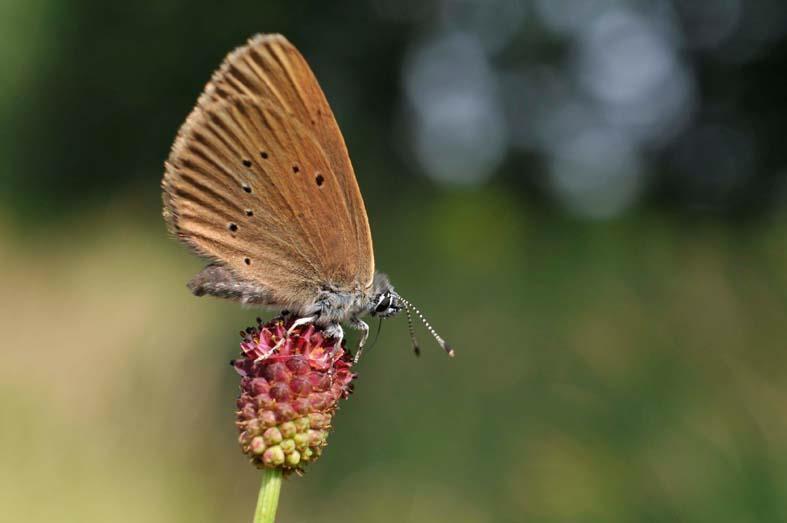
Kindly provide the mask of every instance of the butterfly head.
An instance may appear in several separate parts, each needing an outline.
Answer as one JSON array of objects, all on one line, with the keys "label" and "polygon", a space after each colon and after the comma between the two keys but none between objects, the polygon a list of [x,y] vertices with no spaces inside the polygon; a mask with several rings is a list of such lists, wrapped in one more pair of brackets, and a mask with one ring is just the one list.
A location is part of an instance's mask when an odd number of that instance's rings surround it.
[{"label": "butterfly head", "polygon": [[395,315],[402,310],[403,305],[399,296],[396,292],[391,289],[379,293],[374,299],[374,307],[370,314],[373,316],[378,316],[382,318],[386,318]]},{"label": "butterfly head", "polygon": [[373,290],[369,313],[372,316],[378,316],[381,318],[387,318],[395,315],[402,310],[404,306],[399,295],[395,292],[386,275],[376,272],[373,283]]},{"label": "butterfly head", "polygon": [[413,315],[417,316],[440,346],[450,356],[454,356],[454,351],[434,329],[419,310],[414,305],[394,291],[393,287],[386,276],[380,273],[375,273],[372,298],[370,304],[369,315],[384,318],[392,317],[404,309],[407,316],[409,330],[414,352],[418,355],[420,351],[414,332],[412,320]]}]

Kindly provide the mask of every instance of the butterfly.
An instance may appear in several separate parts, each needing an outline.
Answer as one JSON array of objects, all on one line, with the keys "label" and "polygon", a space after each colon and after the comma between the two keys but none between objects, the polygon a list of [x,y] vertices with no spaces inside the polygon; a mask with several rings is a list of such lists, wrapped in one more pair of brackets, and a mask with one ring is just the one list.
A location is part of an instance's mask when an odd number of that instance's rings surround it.
[{"label": "butterfly", "polygon": [[343,323],[362,332],[356,357],[357,361],[368,338],[369,326],[360,318],[367,315],[388,318],[405,309],[414,350],[419,353],[412,326],[411,311],[415,312],[442,348],[452,356],[454,352],[413,305],[397,293],[385,274],[376,272],[371,233],[365,207],[342,134],[324,94],[305,59],[287,39],[276,33],[253,36],[245,45],[230,53],[206,86],[195,107],[178,132],[165,166],[163,181],[163,216],[171,233],[210,263],[189,282],[188,287],[197,296],[210,295],[270,309],[285,309],[296,317],[291,329],[311,322],[322,327],[340,344],[344,336]]}]

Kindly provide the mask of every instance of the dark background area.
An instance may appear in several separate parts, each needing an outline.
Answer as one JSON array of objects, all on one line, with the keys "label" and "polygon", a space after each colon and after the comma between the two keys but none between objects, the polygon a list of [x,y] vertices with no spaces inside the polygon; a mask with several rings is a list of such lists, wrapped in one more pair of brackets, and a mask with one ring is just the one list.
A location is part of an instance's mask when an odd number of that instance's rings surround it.
[{"label": "dark background area", "polygon": [[362,363],[355,394],[339,413],[327,452],[305,477],[284,484],[280,521],[781,521],[787,519],[787,323],[787,168],[783,121],[787,113],[787,5],[779,1],[462,0],[322,2],[106,2],[7,1],[0,5],[0,273],[0,327],[6,335],[0,355],[0,403],[6,418],[0,433],[0,501],[14,521],[229,521],[250,519],[258,480],[236,447],[232,413],[238,380],[226,363],[238,350],[236,333],[258,314],[229,303],[191,297],[184,285],[201,263],[167,236],[160,215],[160,177],[174,134],[224,55],[256,32],[281,32],[299,48],[314,69],[345,135],[372,224],[378,265],[458,349],[450,361],[419,331],[424,355],[412,358],[404,318],[388,322]]}]

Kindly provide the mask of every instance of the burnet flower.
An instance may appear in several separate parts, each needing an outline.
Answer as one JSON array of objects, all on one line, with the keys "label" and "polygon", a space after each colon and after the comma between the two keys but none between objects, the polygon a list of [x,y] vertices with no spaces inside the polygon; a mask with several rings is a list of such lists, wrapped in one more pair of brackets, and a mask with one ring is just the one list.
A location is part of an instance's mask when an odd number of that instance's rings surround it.
[{"label": "burnet flower", "polygon": [[241,376],[240,393],[237,402],[237,422],[241,449],[258,468],[280,469],[283,473],[302,472],[306,465],[318,459],[326,445],[332,419],[340,400],[348,397],[352,390],[352,381],[356,376],[352,371],[352,359],[348,352],[328,338],[320,327],[310,324],[292,328],[292,319],[277,318],[264,324],[258,318],[258,325],[242,332],[241,357],[231,363]]}]

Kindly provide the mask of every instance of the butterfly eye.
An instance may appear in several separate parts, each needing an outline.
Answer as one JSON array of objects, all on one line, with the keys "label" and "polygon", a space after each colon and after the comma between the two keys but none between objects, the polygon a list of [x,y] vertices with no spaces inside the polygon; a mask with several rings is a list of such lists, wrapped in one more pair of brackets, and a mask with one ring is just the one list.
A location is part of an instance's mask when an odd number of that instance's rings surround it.
[{"label": "butterfly eye", "polygon": [[391,303],[391,296],[387,294],[382,297],[378,303],[375,308],[375,313],[380,313],[386,311],[390,307]]}]

